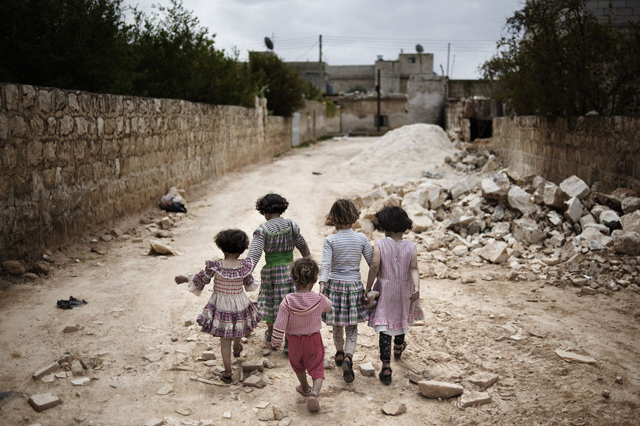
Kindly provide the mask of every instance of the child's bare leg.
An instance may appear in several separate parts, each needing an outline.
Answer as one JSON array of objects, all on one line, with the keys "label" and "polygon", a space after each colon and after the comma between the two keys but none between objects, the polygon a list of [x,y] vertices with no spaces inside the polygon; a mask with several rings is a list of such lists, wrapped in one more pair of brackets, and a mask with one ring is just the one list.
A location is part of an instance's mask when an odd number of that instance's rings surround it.
[{"label": "child's bare leg", "polygon": [[[323,383],[324,379],[322,378],[318,378],[313,380],[313,384],[312,391],[316,394],[314,395],[319,396]],[[306,381],[306,376],[305,379]]]},{"label": "child's bare leg", "polygon": [[233,350],[234,354],[236,354],[241,351],[240,350],[242,346],[241,343],[241,338],[239,337],[234,337],[233,340]]},{"label": "child's bare leg", "polygon": [[[304,370],[303,372],[297,373],[296,374],[297,377],[301,385],[302,389],[305,393],[308,393],[311,389],[311,388],[308,382],[306,373]],[[315,382],[314,380],[314,384],[315,386]]]},{"label": "child's bare leg", "polygon": [[221,353],[225,371],[224,373],[227,377],[232,374],[231,363],[231,348],[232,338],[221,338]]}]

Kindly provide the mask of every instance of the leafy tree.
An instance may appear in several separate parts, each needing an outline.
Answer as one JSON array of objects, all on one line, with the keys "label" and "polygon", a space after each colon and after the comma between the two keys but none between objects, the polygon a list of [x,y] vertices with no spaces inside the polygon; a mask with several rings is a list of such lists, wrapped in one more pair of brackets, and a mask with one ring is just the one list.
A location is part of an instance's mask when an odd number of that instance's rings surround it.
[{"label": "leafy tree", "polygon": [[628,30],[615,30],[609,22],[600,23],[595,16],[586,10],[584,0],[540,0],[526,2],[525,7],[507,19],[507,35],[502,37],[498,43],[499,53],[483,64],[480,69],[486,79],[497,80],[497,87],[494,96],[507,102],[513,110],[519,114],[562,115],[582,115],[594,109],[604,115],[636,114],[640,105],[640,25],[632,24]]},{"label": "leafy tree", "polygon": [[304,94],[308,88],[306,83],[295,69],[285,63],[274,54],[269,52],[265,53],[261,52],[251,52],[249,58],[250,68],[255,80],[259,86],[267,86],[266,95],[268,108],[273,110],[274,115],[285,116],[290,116],[297,110],[304,106]]},{"label": "leafy tree", "polygon": [[129,73],[131,56],[128,41],[129,26],[125,22],[122,15],[122,0],[0,0],[0,81],[59,87],[100,92],[127,93],[132,89]]}]

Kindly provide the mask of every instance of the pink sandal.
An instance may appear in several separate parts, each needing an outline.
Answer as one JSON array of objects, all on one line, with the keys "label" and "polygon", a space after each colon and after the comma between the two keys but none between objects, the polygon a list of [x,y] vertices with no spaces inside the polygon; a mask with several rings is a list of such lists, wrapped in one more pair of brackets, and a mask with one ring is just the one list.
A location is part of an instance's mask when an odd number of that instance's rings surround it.
[{"label": "pink sandal", "polygon": [[310,390],[307,392],[304,391],[301,385],[297,385],[296,390],[298,393],[305,397],[309,397],[313,395],[313,391],[311,390]]}]

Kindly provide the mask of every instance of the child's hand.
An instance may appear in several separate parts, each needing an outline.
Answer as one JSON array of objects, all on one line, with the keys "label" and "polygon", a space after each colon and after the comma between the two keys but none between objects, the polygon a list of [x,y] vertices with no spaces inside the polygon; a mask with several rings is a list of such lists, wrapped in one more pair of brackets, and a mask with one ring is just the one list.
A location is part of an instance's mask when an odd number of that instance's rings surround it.
[{"label": "child's hand", "polygon": [[179,275],[174,278],[176,284],[179,284],[177,285],[188,282],[188,277],[184,275]]},{"label": "child's hand", "polygon": [[419,299],[420,295],[419,290],[416,290],[411,294],[410,299],[411,301],[415,301]]},{"label": "child's hand", "polygon": [[320,283],[319,281],[319,293],[324,295],[327,296],[325,289],[325,285],[326,283],[321,281]]}]

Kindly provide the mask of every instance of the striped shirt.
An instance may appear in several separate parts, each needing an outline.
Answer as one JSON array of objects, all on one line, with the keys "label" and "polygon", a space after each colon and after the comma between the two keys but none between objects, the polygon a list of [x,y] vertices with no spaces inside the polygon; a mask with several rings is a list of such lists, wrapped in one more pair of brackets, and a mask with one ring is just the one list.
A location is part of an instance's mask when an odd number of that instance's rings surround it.
[{"label": "striped shirt", "polygon": [[361,257],[363,255],[368,265],[370,265],[372,260],[373,252],[370,242],[364,234],[355,232],[352,228],[347,229],[340,229],[337,234],[329,235],[325,240],[323,246],[323,253],[321,263],[322,270],[318,281],[325,282],[329,279],[347,281],[361,281],[360,267]]},{"label": "striped shirt", "polygon": [[322,325],[321,316],[323,312],[329,312],[331,309],[331,304],[327,297],[321,294],[314,292],[309,292],[305,293],[291,293],[286,296],[280,305],[277,318],[274,324],[271,344],[275,348],[279,347],[285,333],[288,335],[311,335],[320,331]]},{"label": "striped shirt", "polygon": [[[308,246],[304,238],[301,234],[298,225],[293,221],[281,217],[277,217],[266,222],[254,232],[252,240],[247,257],[253,260],[254,269],[258,263],[262,255],[263,251],[268,252],[276,252],[293,250],[293,245],[299,250],[302,256],[308,256],[310,253]],[[262,230],[263,227],[273,233],[279,233],[288,229],[292,229],[294,241],[291,246],[285,241],[276,241],[272,248],[271,244],[266,244],[265,236]]]}]

